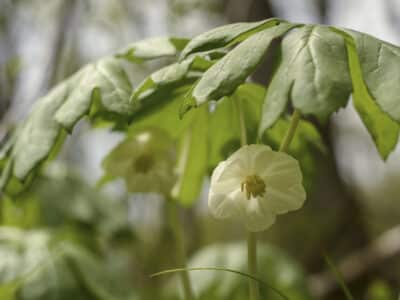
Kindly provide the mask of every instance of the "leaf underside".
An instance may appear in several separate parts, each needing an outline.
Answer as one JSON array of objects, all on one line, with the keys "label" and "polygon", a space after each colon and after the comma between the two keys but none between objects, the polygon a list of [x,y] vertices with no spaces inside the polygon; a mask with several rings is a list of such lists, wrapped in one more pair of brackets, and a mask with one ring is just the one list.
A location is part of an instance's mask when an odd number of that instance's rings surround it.
[{"label": "leaf underside", "polygon": [[[399,132],[400,110],[400,48],[359,32],[320,25],[293,24],[277,19],[270,19],[258,22],[231,24],[214,29],[190,40],[175,38],[156,38],[133,43],[112,57],[107,57],[84,67],[74,75],[60,83],[36,103],[27,119],[16,130],[11,140],[0,152],[0,191],[7,193],[20,191],[34,178],[34,174],[43,163],[56,154],[66,136],[81,118],[87,117],[94,125],[107,124],[125,131],[135,119],[140,123],[157,126],[160,118],[152,116],[163,110],[177,114],[169,130],[176,133],[176,138],[190,126],[195,133],[196,143],[215,142],[212,129],[200,129],[208,126],[226,128],[233,119],[224,125],[226,114],[234,114],[234,107],[225,106],[226,113],[221,113],[224,105],[217,103],[220,108],[220,118],[217,110],[206,119],[193,116],[187,121],[179,121],[178,112],[185,113],[191,108],[215,100],[229,101],[240,94],[240,88],[273,49],[279,57],[272,78],[258,108],[249,110],[249,114],[257,114],[250,125],[254,140],[257,130],[259,138],[278,121],[290,103],[304,115],[312,115],[322,120],[327,119],[331,114],[347,104],[349,95],[353,94],[353,104],[375,143],[382,158],[386,159],[396,146]],[[133,87],[121,58],[136,63],[161,57],[175,58],[176,62],[148,76],[140,85]],[[211,164],[204,159],[210,168],[219,158],[214,149],[210,154]],[[215,135],[234,140],[234,135],[215,130]],[[196,181],[204,173],[203,169],[197,173]],[[181,89],[185,89],[186,97],[182,97]],[[260,92],[255,91],[258,100]]]}]

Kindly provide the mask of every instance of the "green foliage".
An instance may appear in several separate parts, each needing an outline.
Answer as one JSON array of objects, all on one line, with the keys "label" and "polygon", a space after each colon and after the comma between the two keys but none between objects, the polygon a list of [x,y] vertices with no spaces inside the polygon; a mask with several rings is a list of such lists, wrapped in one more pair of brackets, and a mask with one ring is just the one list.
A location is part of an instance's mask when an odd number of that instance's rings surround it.
[{"label": "green foliage", "polygon": [[241,43],[205,72],[198,83],[193,90],[192,94],[193,98],[188,98],[195,103],[188,103],[187,106],[197,106],[211,100],[217,100],[226,95],[230,95],[241,84],[245,81],[264,57],[273,40],[281,36],[296,25],[286,23],[282,23],[278,25],[259,32],[250,37]]},{"label": "green foliage", "polygon": [[351,86],[346,57],[346,51],[343,39],[326,27],[309,25],[300,28],[292,32],[283,38],[281,45],[281,61],[268,88],[263,111],[263,115],[260,127],[260,135],[266,129],[273,125],[286,108],[288,101],[292,100],[293,106],[298,109],[304,114],[313,114],[321,118],[325,118],[333,112],[346,104],[351,90]]},{"label": "green foliage", "polygon": [[238,42],[244,40],[248,36],[259,31],[270,27],[278,24],[281,22],[277,19],[268,19],[261,21],[257,22],[245,23],[236,23],[223,26],[214,29],[199,35],[191,40],[182,51],[181,57],[184,58],[191,54],[195,52],[200,52],[222,47],[227,45],[230,43]]},{"label": "green foliage", "polygon": [[[185,192],[183,203],[189,203],[199,189],[197,185],[205,171],[192,161],[194,156],[204,162],[211,160],[208,166],[214,165],[223,148],[236,139],[231,132],[222,132],[222,128],[227,128],[236,122],[231,115],[235,108],[229,105],[216,105],[217,109],[206,118],[204,112],[195,112],[181,122],[178,118],[179,110],[184,113],[192,106],[215,100],[230,101],[242,92],[240,87],[257,67],[266,54],[280,57],[275,66],[275,71],[266,93],[261,112],[257,108],[245,117],[251,120],[261,119],[257,123],[259,139],[263,137],[265,131],[273,126],[285,111],[289,102],[304,115],[313,115],[322,120],[347,103],[349,95],[353,93],[354,105],[376,144],[380,154],[385,159],[395,147],[399,131],[400,111],[397,105],[399,94],[397,82],[400,77],[400,52],[399,48],[364,34],[320,25],[293,24],[275,19],[269,19],[260,22],[231,24],[214,29],[190,40],[174,38],[160,38],[141,41],[133,44],[118,53],[117,57],[136,63],[156,58],[180,56],[180,60],[150,75],[138,86],[133,89],[126,73],[125,67],[118,58],[107,57],[87,66],[51,90],[49,94],[38,100],[28,118],[16,131],[10,144],[3,149],[0,155],[0,189],[7,194],[15,195],[25,188],[34,178],[39,166],[57,153],[66,135],[82,117],[87,116],[96,125],[107,123],[118,129],[133,131],[145,125],[158,127],[164,124],[168,132],[181,144],[188,131],[192,131],[199,149],[189,158],[185,174],[193,173],[197,183],[193,190]],[[252,123],[248,134],[252,137],[256,135]],[[218,143],[210,151],[209,142]],[[220,141],[212,136],[214,133],[224,140]],[[274,39],[277,47],[269,47]]]},{"label": "green foliage", "polygon": [[[311,297],[304,281],[304,274],[301,267],[291,258],[281,250],[265,244],[260,244],[258,261],[259,271],[258,277],[280,291],[291,300],[309,300]],[[226,299],[234,300],[248,298],[247,292],[248,279],[226,272],[204,271],[190,272],[190,274],[195,292],[199,300],[206,299],[217,299],[221,300]],[[214,266],[246,272],[247,268],[247,250],[245,244],[235,243],[229,244],[219,244],[208,246],[198,251],[190,260],[188,265],[189,267],[210,266]],[[261,285],[261,299],[282,300],[281,296],[273,291],[267,286]],[[177,299],[178,293],[176,280],[171,280],[166,288],[166,294],[169,295],[169,299]]]},{"label": "green foliage", "polygon": [[122,295],[117,288],[117,274],[110,274],[97,258],[83,248],[72,243],[57,239],[49,231],[39,230],[25,231],[9,227],[2,227],[0,231],[0,252],[2,257],[7,257],[7,260],[2,260],[0,267],[0,293],[4,293],[5,299],[21,299],[25,300],[44,299],[82,299],[88,300],[130,299],[131,295]]},{"label": "green foliage", "polygon": [[[318,168],[316,158],[316,154],[325,154],[327,151],[319,133],[311,123],[301,120],[297,128],[294,136],[289,148],[289,154],[296,158],[299,161],[303,176],[303,184],[308,192],[312,189],[314,180],[317,175]],[[266,130],[262,139],[264,143],[270,145],[274,150],[278,151],[281,144],[282,138],[287,131],[290,125],[290,120],[287,118],[280,118],[270,129]]]},{"label": "green foliage", "polygon": [[[360,39],[364,37],[369,40],[372,38],[353,32],[351,33],[359,39],[354,40],[347,34],[343,32],[338,33],[342,33],[346,41],[347,50],[350,70],[353,86],[353,104],[364,124],[367,128],[374,140],[377,148],[381,156],[386,159],[398,142],[399,130],[399,124],[391,118],[391,115],[384,112],[379,106],[371,94],[374,89],[366,85],[367,79],[371,77],[370,75],[369,64],[374,61],[374,59],[368,60],[363,59],[363,64],[361,64],[361,60],[366,51],[361,52],[357,52],[356,42],[360,46]],[[392,102],[396,98],[391,95]],[[377,71],[371,71],[375,73]],[[382,48],[384,47],[382,43]],[[379,84],[384,84],[383,82]]]},{"label": "green foliage", "polygon": [[178,52],[184,48],[188,41],[187,39],[177,38],[159,37],[161,38],[152,38],[133,43],[129,45],[118,53],[117,56],[128,60],[135,63],[142,62],[148,60],[157,58],[174,56],[178,54]]}]

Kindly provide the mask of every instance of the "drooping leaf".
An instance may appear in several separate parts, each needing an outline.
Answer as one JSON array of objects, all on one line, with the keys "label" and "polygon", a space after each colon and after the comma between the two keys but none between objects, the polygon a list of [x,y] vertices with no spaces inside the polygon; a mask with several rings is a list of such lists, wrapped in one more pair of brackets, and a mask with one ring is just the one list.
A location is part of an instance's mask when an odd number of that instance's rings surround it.
[{"label": "drooping leaf", "polygon": [[[131,87],[127,76],[119,60],[115,58],[104,58],[96,63],[86,66],[71,77],[54,88],[45,96],[39,99],[35,104],[29,116],[18,130],[11,148],[6,151],[6,158],[2,159],[5,165],[0,182],[0,190],[6,186],[8,194],[12,190],[16,192],[23,187],[22,182],[26,181],[28,176],[40,163],[53,156],[60,147],[66,135],[66,131],[71,131],[74,125],[85,115],[89,115],[92,119],[101,118],[107,120],[115,120],[115,124],[122,122],[127,123],[135,108],[129,102]],[[14,189],[7,186],[11,178],[15,179]]]},{"label": "drooping leaf", "polygon": [[350,30],[345,31],[354,38],[355,49],[358,56],[363,78],[366,86],[372,97],[378,104],[383,112],[387,114],[396,121],[400,122],[400,84],[400,48],[388,43],[375,38],[369,35]]},{"label": "drooping leaf", "polygon": [[241,40],[248,36],[261,30],[279,24],[281,21],[277,19],[268,19],[262,21],[246,23],[238,23],[230,24],[215,28],[196,37],[191,40],[182,51],[181,57],[184,58],[192,53],[200,51],[206,51],[208,50],[222,47],[230,43],[235,40]]},{"label": "drooping leaf", "polygon": [[237,107],[237,101],[239,101],[243,114],[246,126],[248,143],[255,143],[257,138],[256,134],[258,123],[260,119],[262,103],[265,95],[265,88],[259,85],[250,83],[245,83],[237,88],[232,96],[223,98],[215,104],[214,110],[210,113],[209,128],[209,167],[211,172],[220,161],[224,160],[231,154],[240,147],[240,128]]},{"label": "drooping leaf", "polygon": [[284,111],[289,100],[291,100],[294,107],[299,109],[304,114],[312,114],[320,118],[325,118],[347,103],[351,90],[351,84],[347,61],[345,43],[341,36],[331,31],[328,27],[315,25],[307,25],[291,32],[284,37],[281,44],[281,61],[269,86],[263,109],[263,114],[259,131],[260,137],[267,128],[271,127]]},{"label": "drooping leaf", "polygon": [[172,190],[172,197],[177,200],[180,204],[187,206],[192,204],[199,196],[207,170],[208,146],[208,128],[209,114],[208,107],[204,105],[204,107],[197,109],[193,117],[193,121],[189,124],[180,141],[180,150],[177,168],[178,181]]},{"label": "drooping leaf", "polygon": [[135,118],[128,130],[128,134],[134,134],[139,131],[148,128],[160,128],[165,131],[174,139],[179,139],[183,133],[191,123],[195,114],[190,112],[182,119],[179,118],[179,110],[186,94],[190,89],[192,85],[183,85],[176,88],[172,87],[167,89],[157,88],[154,93],[142,99],[143,103],[143,109],[139,111],[135,114]]},{"label": "drooping leaf", "polygon": [[131,102],[133,102],[136,107],[142,106],[142,103],[146,101],[152,96],[157,93],[163,93],[163,90],[168,90],[199,76],[195,73],[190,75],[190,70],[200,72],[204,71],[212,65],[212,62],[206,57],[194,55],[187,59],[162,68],[152,74],[136,87],[131,97]]},{"label": "drooping leaf", "polygon": [[[359,56],[354,39],[344,32],[338,31],[337,32],[343,35],[346,40],[346,44],[349,62],[350,71],[353,85],[353,104],[363,122],[370,134],[374,142],[381,157],[385,160],[393,150],[397,144],[400,130],[399,124],[392,120],[388,114],[383,111],[370,93],[371,89],[367,87],[364,80],[369,75],[364,71],[363,73],[361,62]],[[367,54],[372,54],[368,52]]]},{"label": "drooping leaf", "polygon": [[189,40],[181,38],[176,38],[160,37],[158,38],[153,38],[147,39],[137,42],[131,44],[126,47],[117,54],[117,57],[123,58],[135,63],[139,63],[145,60],[156,59],[156,58],[174,56],[185,47]]},{"label": "drooping leaf", "polygon": [[241,43],[215,64],[205,72],[198,83],[195,87],[185,106],[184,110],[188,109],[192,106],[198,106],[210,100],[217,100],[224,96],[231,94],[237,87],[245,81],[250,74],[254,71],[258,64],[262,61],[273,40],[283,35],[297,25],[285,23],[278,24],[280,25],[265,29],[251,36]]},{"label": "drooping leaf", "polygon": [[[64,127],[70,131],[80,118],[89,113],[93,116],[106,112],[110,114],[114,113],[123,116],[129,116],[133,111],[133,107],[129,102],[129,98],[131,91],[131,85],[126,73],[117,59],[113,58],[105,58],[94,64],[89,65],[79,72],[77,78],[71,82],[73,86],[70,90],[64,101],[55,114],[55,120]],[[90,106],[95,103],[95,107]]]}]

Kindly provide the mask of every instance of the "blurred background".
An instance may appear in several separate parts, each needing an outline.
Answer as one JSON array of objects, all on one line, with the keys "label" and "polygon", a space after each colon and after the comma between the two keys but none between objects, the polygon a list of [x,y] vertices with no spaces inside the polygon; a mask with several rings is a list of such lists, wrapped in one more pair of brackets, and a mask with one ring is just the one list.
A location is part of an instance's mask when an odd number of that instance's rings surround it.
[{"label": "blurred background", "polygon": [[[165,225],[165,202],[155,195],[129,195],[121,182],[116,182],[101,190],[94,188],[102,174],[101,160],[122,138],[121,134],[92,128],[82,121],[67,142],[59,158],[34,185],[28,199],[1,202],[0,253],[0,299],[15,290],[14,299],[179,299],[180,287],[173,277],[150,279],[149,274],[175,266],[171,233]],[[400,0],[79,0],[0,0],[0,140],[6,136],[7,132],[27,115],[36,99],[85,64],[112,53],[133,41],[156,36],[191,37],[225,23],[253,21],[274,17],[280,17],[294,22],[327,24],[359,30],[395,44],[400,43]],[[400,198],[400,149],[394,151],[386,162],[381,161],[370,137],[351,106],[336,113],[327,126],[319,128],[327,150],[325,154],[315,153],[311,181],[304,209],[280,217],[275,225],[260,236],[264,243],[260,247],[260,268],[263,278],[287,293],[291,299],[344,299],[322,256],[327,252],[341,271],[356,299],[381,300],[397,299],[400,291]],[[205,181],[204,192],[194,207],[183,211],[189,260],[192,266],[225,265],[244,270],[247,257],[243,242],[244,232],[238,225],[219,222],[209,217],[206,204],[207,186]],[[233,275],[208,272],[191,274],[199,299],[244,299],[247,292],[247,281]],[[137,66],[134,76],[138,84],[156,65]],[[268,76],[266,71],[259,70],[252,80],[263,83]],[[13,279],[25,273],[22,283]],[[269,299],[280,299],[266,290]]]}]

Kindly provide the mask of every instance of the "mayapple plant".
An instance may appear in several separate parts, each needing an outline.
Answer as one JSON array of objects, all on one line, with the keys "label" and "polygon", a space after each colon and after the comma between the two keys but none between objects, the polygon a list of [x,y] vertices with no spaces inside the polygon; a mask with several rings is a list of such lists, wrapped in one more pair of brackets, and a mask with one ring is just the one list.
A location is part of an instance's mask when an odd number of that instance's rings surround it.
[{"label": "mayapple plant", "polygon": [[[190,40],[181,38],[155,38],[134,43],[115,54],[88,65],[56,86],[46,95],[37,101],[27,119],[12,133],[0,152],[0,189],[4,197],[17,197],[35,180],[35,176],[49,160],[55,157],[65,138],[84,116],[95,126],[107,126],[126,133],[126,140],[116,147],[104,161],[105,181],[120,177],[124,178],[129,192],[160,192],[171,203],[189,206],[198,198],[204,177],[213,170],[209,195],[210,213],[221,218],[233,217],[240,220],[248,230],[248,257],[251,300],[260,298],[257,283],[257,241],[255,232],[268,228],[274,221],[276,215],[300,208],[306,198],[302,182],[306,183],[310,170],[305,162],[310,160],[311,147],[321,148],[318,132],[304,117],[324,123],[331,114],[347,104],[351,94],[353,105],[371,136],[381,157],[385,160],[397,144],[399,133],[400,109],[400,48],[366,34],[347,29],[325,25],[292,23],[277,19],[269,19],[258,22],[236,23],[216,28]],[[126,61],[136,64],[163,57],[173,62],[151,74],[138,84],[129,80]],[[273,74],[266,87],[247,81],[266,57],[273,62]],[[178,244],[183,245],[182,227],[177,222],[177,213],[173,210],[172,223]],[[187,300],[194,298],[188,272],[183,272],[182,280]],[[184,248],[179,246],[179,263],[183,268],[185,263]],[[287,117],[287,111],[293,111],[291,119]]]}]

